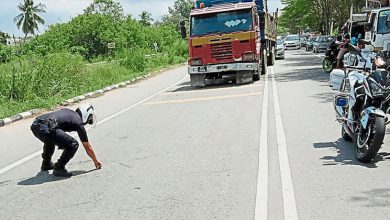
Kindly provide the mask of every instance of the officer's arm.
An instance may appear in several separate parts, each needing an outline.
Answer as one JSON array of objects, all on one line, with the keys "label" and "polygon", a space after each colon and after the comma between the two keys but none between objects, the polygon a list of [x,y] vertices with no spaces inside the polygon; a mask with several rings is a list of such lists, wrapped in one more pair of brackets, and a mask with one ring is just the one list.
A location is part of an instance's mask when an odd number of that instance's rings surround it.
[{"label": "officer's arm", "polygon": [[96,168],[99,169],[101,169],[102,165],[101,164],[97,159],[96,155],[90,143],[88,142],[82,142],[83,145],[86,151],[86,152],[91,159],[92,159],[94,163]]},{"label": "officer's arm", "polygon": [[98,161],[95,153],[90,143],[89,143],[87,134],[86,130],[84,126],[81,126],[78,131],[79,136],[82,143],[86,151],[86,152],[91,159],[92,159],[94,163],[96,168],[99,169],[102,167],[101,163]]}]

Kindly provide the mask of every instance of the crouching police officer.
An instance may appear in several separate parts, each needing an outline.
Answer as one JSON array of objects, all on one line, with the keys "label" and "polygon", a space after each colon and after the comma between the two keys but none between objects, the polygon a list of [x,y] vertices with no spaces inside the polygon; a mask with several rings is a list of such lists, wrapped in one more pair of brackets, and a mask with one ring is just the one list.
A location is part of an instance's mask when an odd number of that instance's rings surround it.
[{"label": "crouching police officer", "polygon": [[[72,174],[65,169],[65,165],[73,158],[80,144],[72,137],[64,132],[77,132],[80,139],[88,155],[93,161],[96,168],[99,169],[103,166],[97,159],[94,151],[88,140],[87,132],[84,126],[88,124],[95,125],[97,120],[93,106],[88,104],[79,108],[75,111],[68,109],[62,109],[58,111],[39,116],[33,123],[31,127],[32,132],[38,139],[44,143],[42,156],[43,160],[41,168],[42,171],[46,171],[53,170],[53,176],[70,177]],[[55,146],[57,146],[64,151],[56,163],[54,165],[51,160],[55,150]]]}]

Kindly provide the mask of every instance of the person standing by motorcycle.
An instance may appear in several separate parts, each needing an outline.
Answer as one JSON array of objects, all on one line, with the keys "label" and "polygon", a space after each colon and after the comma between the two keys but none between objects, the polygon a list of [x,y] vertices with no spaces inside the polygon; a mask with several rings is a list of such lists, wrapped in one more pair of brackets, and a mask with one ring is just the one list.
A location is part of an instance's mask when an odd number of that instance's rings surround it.
[{"label": "person standing by motorcycle", "polygon": [[350,42],[350,36],[351,35],[348,34],[344,35],[344,40],[342,44],[340,46],[340,50],[337,57],[337,64],[336,68],[340,69],[341,67],[341,63],[343,59],[344,55],[344,54],[348,52],[348,46]]},{"label": "person standing by motorcycle", "polygon": [[[46,171],[53,170],[53,175],[63,177],[69,177],[73,175],[65,169],[66,164],[73,158],[80,144],[72,137],[65,132],[77,132],[80,139],[88,155],[93,161],[96,168],[99,169],[103,166],[98,160],[94,151],[88,140],[87,132],[84,126],[88,124],[94,125],[97,121],[95,111],[92,105],[88,104],[79,108],[75,111],[68,109],[62,109],[55,112],[48,113],[38,117],[34,121],[31,126],[32,134],[44,143],[42,156],[43,160],[41,168],[41,171]],[[51,160],[55,150],[55,146],[57,146],[64,151],[56,163],[54,165]]]}]

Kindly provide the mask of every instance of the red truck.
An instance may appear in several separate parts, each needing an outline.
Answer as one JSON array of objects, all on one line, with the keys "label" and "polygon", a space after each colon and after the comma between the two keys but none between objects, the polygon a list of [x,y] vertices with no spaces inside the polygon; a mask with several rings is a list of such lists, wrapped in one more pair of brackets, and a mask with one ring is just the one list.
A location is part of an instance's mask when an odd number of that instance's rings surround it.
[{"label": "red truck", "polygon": [[242,0],[198,0],[196,3],[196,8],[192,10],[190,15],[189,62],[188,72],[191,78],[191,85],[194,87],[203,87],[208,83],[228,79],[234,81],[238,84],[250,83],[260,79],[259,74],[266,74],[268,65],[273,65],[275,61],[277,12],[271,15],[267,9],[267,5],[264,1]]}]

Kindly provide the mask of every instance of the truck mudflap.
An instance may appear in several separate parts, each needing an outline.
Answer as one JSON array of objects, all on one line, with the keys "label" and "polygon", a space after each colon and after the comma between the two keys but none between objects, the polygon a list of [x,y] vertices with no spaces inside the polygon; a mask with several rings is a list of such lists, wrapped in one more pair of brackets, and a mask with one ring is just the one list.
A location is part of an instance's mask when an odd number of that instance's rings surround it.
[{"label": "truck mudflap", "polygon": [[258,64],[256,63],[231,63],[229,64],[218,64],[214,65],[194,66],[189,66],[188,69],[189,74],[193,75],[194,74],[202,74],[202,75],[210,73],[233,72],[231,71],[251,71],[255,72],[258,71]]}]

